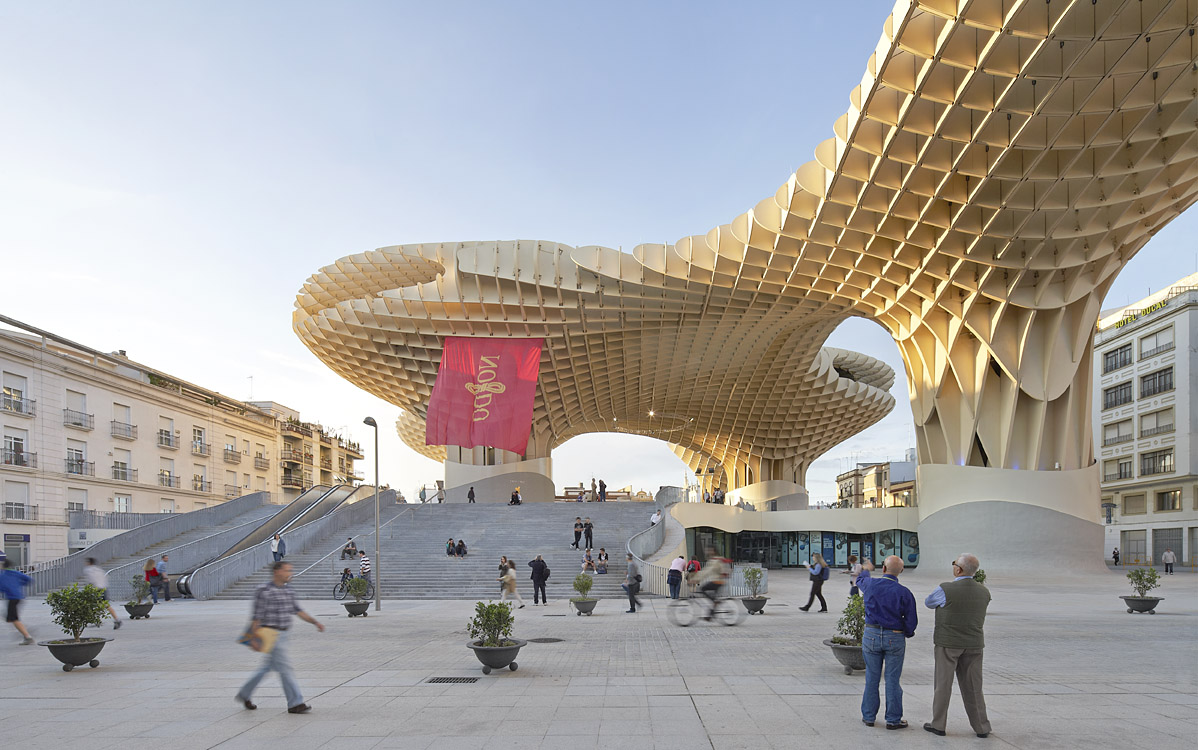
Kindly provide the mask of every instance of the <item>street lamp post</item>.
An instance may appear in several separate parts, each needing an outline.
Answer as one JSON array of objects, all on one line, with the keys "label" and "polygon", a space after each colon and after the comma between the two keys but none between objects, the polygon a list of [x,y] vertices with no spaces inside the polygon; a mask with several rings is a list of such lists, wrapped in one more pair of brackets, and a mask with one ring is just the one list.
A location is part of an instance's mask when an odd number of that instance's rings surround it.
[{"label": "street lamp post", "polygon": [[378,425],[374,418],[369,416],[364,419],[364,423],[374,429],[375,457],[374,497],[375,513],[375,561],[374,565],[375,577],[378,582],[375,586],[375,612],[381,611],[381,588],[382,582],[381,563],[380,526],[379,477],[379,458]]}]

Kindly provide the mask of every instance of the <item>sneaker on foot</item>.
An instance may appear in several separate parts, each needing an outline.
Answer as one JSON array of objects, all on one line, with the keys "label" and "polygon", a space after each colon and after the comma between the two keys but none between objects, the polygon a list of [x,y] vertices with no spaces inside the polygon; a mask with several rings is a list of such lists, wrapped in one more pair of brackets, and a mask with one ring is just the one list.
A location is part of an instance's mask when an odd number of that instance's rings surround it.
[{"label": "sneaker on foot", "polygon": [[306,713],[312,710],[310,706],[306,703],[302,703],[296,706],[288,708],[288,713],[297,714],[301,714]]},{"label": "sneaker on foot", "polygon": [[35,640],[31,637],[25,637],[19,645],[33,645]]},{"label": "sneaker on foot", "polygon": [[520,604],[522,605],[519,605],[518,609],[526,607],[525,606],[524,604]]},{"label": "sneaker on foot", "polygon": [[118,620],[115,620],[113,629],[115,630],[119,629],[122,625],[122,621]]},{"label": "sneaker on foot", "polygon": [[244,707],[248,710],[256,710],[257,706],[249,699],[239,695],[235,696],[235,700],[242,703]]}]

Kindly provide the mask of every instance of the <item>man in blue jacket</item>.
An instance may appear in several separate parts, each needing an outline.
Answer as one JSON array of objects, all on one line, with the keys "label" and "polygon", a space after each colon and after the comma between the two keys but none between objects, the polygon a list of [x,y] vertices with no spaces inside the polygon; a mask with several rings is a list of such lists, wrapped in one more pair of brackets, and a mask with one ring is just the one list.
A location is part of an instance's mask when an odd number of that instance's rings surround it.
[{"label": "man in blue jacket", "polygon": [[14,569],[12,561],[5,558],[0,574],[0,590],[7,602],[6,622],[12,623],[13,625],[23,637],[21,645],[32,645],[34,640],[24,625],[20,620],[18,611],[20,602],[24,599],[24,587],[32,583],[31,577]]},{"label": "man in blue jacket", "polygon": [[868,726],[873,726],[880,706],[879,688],[884,666],[886,689],[885,721],[887,730],[905,729],[909,724],[903,718],[902,691],[900,680],[905,653],[905,640],[914,636],[917,623],[916,602],[910,590],[898,583],[897,576],[904,570],[904,564],[898,556],[889,556],[884,560],[881,577],[873,578],[865,570],[855,581],[864,598],[865,626],[862,647],[866,668],[865,688],[862,703],[862,722]]}]

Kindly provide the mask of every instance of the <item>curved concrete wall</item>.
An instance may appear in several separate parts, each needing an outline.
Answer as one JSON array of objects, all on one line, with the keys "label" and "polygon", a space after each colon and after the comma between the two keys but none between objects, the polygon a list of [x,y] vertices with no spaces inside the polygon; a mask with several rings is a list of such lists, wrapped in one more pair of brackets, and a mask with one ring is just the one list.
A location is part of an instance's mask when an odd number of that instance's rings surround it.
[{"label": "curved concrete wall", "polygon": [[742,531],[825,531],[861,534],[900,529],[917,532],[918,524],[917,508],[909,508],[811,510],[766,512],[754,512],[724,505],[687,502],[669,506],[669,512],[685,527],[707,526],[734,533]]},{"label": "curved concrete wall", "polygon": [[513,491],[519,486],[523,502],[552,502],[555,497],[555,490],[551,475],[551,458],[543,458],[498,465],[472,465],[445,461],[446,503],[467,503],[469,487],[474,486],[477,503],[507,503]]},{"label": "curved concrete wall", "polygon": [[760,510],[768,511],[772,501],[776,501],[776,510],[781,511],[804,510],[808,508],[809,495],[806,489],[801,485],[786,480],[768,480],[728,491],[726,497],[726,504],[735,504],[743,500]]}]

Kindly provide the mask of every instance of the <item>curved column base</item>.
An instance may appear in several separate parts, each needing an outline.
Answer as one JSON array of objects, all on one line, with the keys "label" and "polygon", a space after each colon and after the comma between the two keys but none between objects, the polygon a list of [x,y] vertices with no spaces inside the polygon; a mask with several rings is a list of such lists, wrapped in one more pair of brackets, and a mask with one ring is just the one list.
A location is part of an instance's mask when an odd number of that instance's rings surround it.
[{"label": "curved column base", "polygon": [[743,500],[760,511],[775,510],[779,511],[808,509],[809,496],[806,488],[801,485],[783,480],[770,480],[727,491],[725,503],[732,506]]},{"label": "curved column base", "polygon": [[1106,571],[1103,556],[1104,533],[1102,524],[1085,516],[1098,517],[1098,470],[1096,466],[1080,470],[1043,472],[934,465],[925,465],[918,468],[920,516],[919,531],[919,557],[921,570],[943,571],[946,578],[951,574],[950,563],[962,552],[976,554],[987,574],[1001,577],[1032,572],[1037,576]]},{"label": "curved column base", "polygon": [[508,503],[513,489],[520,488],[522,502],[553,502],[555,498],[555,489],[551,476],[551,459],[545,458],[496,465],[474,465],[445,461],[446,503],[466,503],[468,490],[473,486],[477,503]]}]

